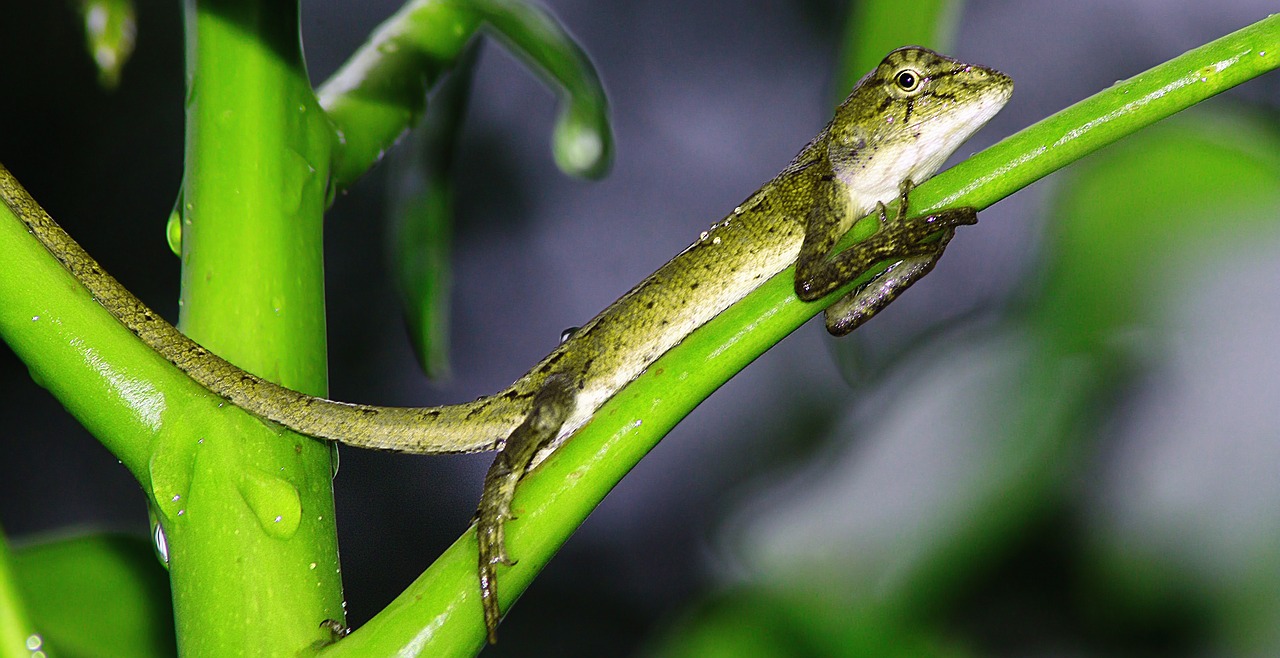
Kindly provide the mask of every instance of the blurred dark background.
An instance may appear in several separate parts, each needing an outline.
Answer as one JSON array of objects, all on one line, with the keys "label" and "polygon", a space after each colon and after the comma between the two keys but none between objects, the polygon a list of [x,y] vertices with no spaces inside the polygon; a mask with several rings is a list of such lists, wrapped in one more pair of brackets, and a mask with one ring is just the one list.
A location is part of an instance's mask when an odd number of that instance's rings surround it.
[{"label": "blurred dark background", "polygon": [[[429,384],[416,366],[390,283],[383,168],[376,169],[337,201],[326,222],[331,396],[343,400],[402,406],[464,401],[503,388],[555,345],[562,329],[581,324],[684,246],[779,170],[826,122],[838,92],[831,88],[848,3],[828,0],[710,2],[547,0],[548,5],[590,54],[610,94],[618,151],[612,174],[597,184],[568,179],[553,166],[549,146],[555,97],[496,43],[483,49],[458,154],[450,381]],[[814,322],[775,348],[700,407],[621,483],[532,586],[503,626],[503,642],[492,655],[587,655],[638,651],[689,618],[708,595],[752,579],[770,546],[742,516],[803,490],[808,457],[835,463],[838,445],[892,399],[873,377],[917,337],[954,319],[989,315],[1018,301],[1039,274],[1052,178],[985,211],[977,228],[963,230],[934,274],[847,344],[836,346]],[[141,0],[136,51],[115,91],[102,90],[83,47],[78,16],[67,3],[0,3],[0,159],[105,268],[166,317],[176,319],[179,263],[166,246],[163,229],[180,183],[183,133],[181,24],[178,3]],[[1142,487],[1167,487],[1210,519],[1230,513],[1256,542],[1241,546],[1231,528],[1204,525],[1205,537],[1231,537],[1241,553],[1270,562],[1280,552],[1279,423],[1270,413],[1257,422],[1271,432],[1254,442],[1146,452],[1139,441],[1115,438],[1073,456],[1082,466],[1010,532],[980,569],[960,577],[949,607],[928,611],[976,655],[1186,655],[1214,644],[1213,617],[1189,603],[1118,627],[1082,613],[1075,538],[1085,516],[1126,519],[1106,501],[1140,499]],[[973,1],[964,6],[951,55],[1001,69],[1018,81],[1013,101],[960,155],[971,153],[1104,87],[1276,11],[1267,0]],[[405,457],[343,449],[335,486],[350,624],[359,625],[390,600],[468,525],[489,456]],[[0,522],[14,541],[78,526],[147,532],[145,498],[127,472],[38,386],[8,349],[0,349],[4,454],[0,461]],[[862,536],[895,536],[910,517],[940,514],[914,497],[938,485],[927,465],[948,461],[935,444],[907,440],[891,459],[869,459],[839,505],[861,520]],[[305,2],[302,26],[312,80],[324,81],[398,2]],[[1280,84],[1273,73],[1216,101],[1273,113],[1280,100]],[[1272,284],[1239,303],[1278,316],[1276,268],[1243,275]],[[1248,362],[1276,365],[1273,324],[1259,323]],[[927,354],[888,377],[911,392],[912,372],[931,377]],[[1280,391],[1280,378],[1265,368],[1251,391]],[[1280,627],[1274,595],[1251,610]],[[778,470],[803,474],[778,487]],[[1205,450],[1237,461],[1206,463]],[[1276,251],[1255,249],[1264,266]],[[1160,467],[1123,471],[1124,463]],[[1231,465],[1249,465],[1252,480]],[[959,478],[983,479],[980,468]]]}]

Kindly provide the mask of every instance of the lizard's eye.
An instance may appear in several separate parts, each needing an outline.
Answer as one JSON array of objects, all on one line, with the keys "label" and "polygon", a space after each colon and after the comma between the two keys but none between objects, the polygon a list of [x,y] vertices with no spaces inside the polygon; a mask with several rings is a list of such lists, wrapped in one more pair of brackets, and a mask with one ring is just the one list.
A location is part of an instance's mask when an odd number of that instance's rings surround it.
[{"label": "lizard's eye", "polygon": [[902,92],[909,93],[916,91],[920,87],[922,78],[917,72],[911,69],[903,69],[896,74],[893,79],[894,83]]}]

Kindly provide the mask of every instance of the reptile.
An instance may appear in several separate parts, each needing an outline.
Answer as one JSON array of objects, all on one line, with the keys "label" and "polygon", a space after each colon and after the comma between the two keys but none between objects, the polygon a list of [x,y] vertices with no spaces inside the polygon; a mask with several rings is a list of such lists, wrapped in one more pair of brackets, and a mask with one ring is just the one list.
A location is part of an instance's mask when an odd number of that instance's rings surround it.
[{"label": "reptile", "polygon": [[[829,122],[783,170],[680,253],[578,329],[509,388],[471,402],[435,407],[384,407],[327,400],[287,389],[236,367],[183,335],[112,278],[34,201],[7,169],[0,165],[0,198],[18,219],[82,283],[92,296],[140,339],[209,391],[257,416],[306,435],[360,447],[408,453],[456,453],[499,450],[486,476],[476,521],[479,550],[479,580],[488,641],[494,642],[501,615],[497,597],[497,566],[512,563],[505,549],[503,529],[518,482],[576,431],[604,403],[689,334],[782,270],[796,264],[795,293],[806,302],[821,299],[882,263],[890,265],[865,284],[843,296],[825,311],[827,330],[843,336],[865,322],[933,268],[959,226],[977,223],[976,210],[965,206],[912,217],[908,209],[912,186],[932,176],[949,156],[1003,107],[1013,91],[1012,79],[994,69],[965,63],[916,45],[893,50],[855,86]],[[880,225],[876,233],[839,254],[831,254],[836,243],[860,218],[875,212]]]}]

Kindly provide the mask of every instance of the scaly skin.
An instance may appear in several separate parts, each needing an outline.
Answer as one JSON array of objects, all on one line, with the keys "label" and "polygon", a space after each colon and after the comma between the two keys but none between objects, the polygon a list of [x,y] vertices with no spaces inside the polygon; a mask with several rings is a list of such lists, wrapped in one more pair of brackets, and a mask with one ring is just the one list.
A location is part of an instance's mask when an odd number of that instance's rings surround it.
[{"label": "scaly skin", "polygon": [[[911,184],[930,177],[948,156],[1002,107],[1012,93],[1012,80],[997,71],[963,63],[916,46],[895,50],[856,85],[830,122],[783,171],[687,248],[578,330],[518,381],[495,395],[464,404],[424,408],[399,408],[349,404],[312,397],[278,386],[235,367],[182,335],[116,282],[47,215],[4,168],[0,166],[0,198],[93,296],[143,341],[213,393],[254,414],[304,434],[355,446],[411,453],[450,453],[502,449],[486,477],[477,519],[481,589],[489,640],[495,642],[500,613],[496,592],[496,565],[508,563],[502,531],[518,481],[588,420],[602,404],[693,331],[792,263],[797,265],[796,293],[804,300],[820,299],[883,261],[894,263],[881,276],[838,301],[827,313],[827,328],[840,336],[865,321],[933,267],[957,226],[977,221],[973,208],[957,208],[918,218],[906,215]],[[877,210],[883,227],[875,236],[829,259],[831,248],[858,218]],[[883,204],[899,198],[899,212],[890,218]]]}]

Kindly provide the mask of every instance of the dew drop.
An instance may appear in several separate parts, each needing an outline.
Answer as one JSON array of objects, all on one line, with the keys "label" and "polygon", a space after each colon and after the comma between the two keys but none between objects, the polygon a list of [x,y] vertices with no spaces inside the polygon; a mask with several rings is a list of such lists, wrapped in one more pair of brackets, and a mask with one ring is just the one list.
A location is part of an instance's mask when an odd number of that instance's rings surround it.
[{"label": "dew drop", "polygon": [[175,208],[168,218],[166,226],[166,240],[171,252],[180,257],[181,255],[182,233],[182,214]]},{"label": "dew drop", "polygon": [[43,643],[43,638],[38,634],[32,634],[26,638],[25,643],[26,648],[31,651],[41,650]]},{"label": "dew drop", "polygon": [[563,344],[569,340],[581,327],[577,326],[573,326],[565,329],[561,332],[559,343]]},{"label": "dew drop", "polygon": [[151,529],[152,548],[158,560],[167,570],[169,566],[169,552],[166,535],[159,517],[152,508],[149,514]]},{"label": "dew drop", "polygon": [[266,534],[277,539],[288,539],[296,533],[301,517],[301,502],[297,489],[285,479],[270,475],[252,467],[246,467],[237,483],[237,488],[243,499],[254,514]]}]

